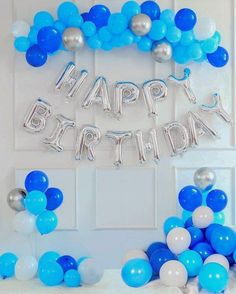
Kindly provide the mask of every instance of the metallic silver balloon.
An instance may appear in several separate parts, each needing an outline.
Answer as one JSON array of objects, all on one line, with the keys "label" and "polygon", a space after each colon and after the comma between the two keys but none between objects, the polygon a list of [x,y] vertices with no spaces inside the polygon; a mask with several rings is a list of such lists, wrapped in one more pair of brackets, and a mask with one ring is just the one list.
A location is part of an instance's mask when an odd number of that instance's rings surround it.
[{"label": "metallic silver balloon", "polygon": [[25,210],[24,203],[24,198],[26,197],[27,193],[24,189],[16,188],[8,193],[7,200],[7,204],[8,202],[9,207],[18,212]]},{"label": "metallic silver balloon", "polygon": [[166,42],[162,41],[164,42],[157,42],[153,44],[152,51],[152,56],[154,60],[160,63],[165,63],[171,60],[172,56],[172,48],[170,44]]},{"label": "metallic silver balloon", "polygon": [[152,23],[152,22],[149,16],[145,14],[136,14],[131,20],[131,29],[134,34],[138,36],[143,36],[149,33],[151,29]]},{"label": "metallic silver balloon", "polygon": [[196,186],[200,189],[204,191],[207,191],[211,189],[215,185],[216,179],[216,175],[214,171],[210,168],[206,167],[202,167],[195,172],[194,177],[194,182]]},{"label": "metallic silver balloon", "polygon": [[84,37],[84,36],[82,32],[79,28],[72,27],[68,27],[64,32],[62,37],[65,48],[69,50],[70,51],[75,52],[79,50],[84,47],[84,42],[85,44]]}]

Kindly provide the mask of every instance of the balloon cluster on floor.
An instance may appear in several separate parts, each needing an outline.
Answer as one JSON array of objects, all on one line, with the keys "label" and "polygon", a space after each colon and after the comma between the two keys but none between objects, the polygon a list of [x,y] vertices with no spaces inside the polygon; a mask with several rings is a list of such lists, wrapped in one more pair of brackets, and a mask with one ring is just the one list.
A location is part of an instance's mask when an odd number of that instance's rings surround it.
[{"label": "balloon cluster on floor", "polygon": [[71,256],[67,255],[62,256],[58,253],[54,251],[50,251],[43,254],[38,260],[33,256],[23,256],[19,258],[14,253],[5,253],[0,256],[0,275],[3,279],[10,278],[15,276],[17,280],[26,281],[33,279],[37,276],[44,285],[49,286],[56,286],[62,284],[64,282],[67,287],[78,287],[82,285],[93,285],[97,283],[102,279],[104,271],[95,259],[86,257],[82,257],[77,260]]},{"label": "balloon cluster on floor", "polygon": [[166,9],[162,11],[157,3],[153,1],[145,1],[141,5],[134,1],[128,1],[121,7],[121,12],[113,13],[104,5],[96,4],[87,12],[81,14],[77,6],[71,2],[64,2],[58,6],[56,19],[48,11],[40,11],[35,14],[32,26],[23,21],[18,21],[13,24],[12,32],[15,37],[14,45],[16,50],[20,52],[25,52],[26,59],[29,64],[35,67],[39,67],[45,64],[49,55],[56,55],[60,50],[79,51],[84,47],[85,43],[92,49],[101,49],[109,51],[115,48],[136,44],[139,50],[145,52],[151,52],[154,60],[161,63],[169,61],[173,58],[176,63],[183,64],[190,62],[202,62],[206,60],[215,67],[222,67],[226,65],[229,59],[229,55],[226,49],[220,46],[221,40],[221,35],[216,29],[216,25],[213,19],[203,17],[197,18],[196,13],[192,10],[188,8],[181,9],[176,13],[170,9]]},{"label": "balloon cluster on floor", "polygon": [[13,210],[17,212],[14,219],[14,227],[16,231],[25,235],[29,235],[33,233],[36,229],[43,235],[48,234],[52,232],[56,229],[58,222],[57,215],[53,212],[63,203],[63,194],[61,190],[57,188],[53,187],[49,187],[49,181],[48,177],[44,172],[35,170],[31,172],[26,176],[25,181],[25,189],[27,190],[17,188],[9,192],[7,199],[8,204]]},{"label": "balloon cluster on floor", "polygon": [[183,287],[187,285],[188,279],[197,278],[198,283],[197,286],[212,293],[218,293],[223,291],[227,288],[229,280],[229,268],[236,263],[236,233],[230,228],[223,225],[222,216],[218,217],[227,204],[227,197],[225,192],[221,190],[213,188],[215,184],[216,178],[214,171],[208,168],[202,168],[197,170],[194,176],[195,186],[188,186],[183,188],[179,193],[179,202],[183,210],[183,218],[172,216],[165,220],[163,228],[166,238],[166,242],[156,242],[150,245],[146,251],[138,250],[134,250],[127,253],[123,262],[123,266],[121,274],[124,281],[128,286],[135,287],[140,287],[146,284],[152,279],[159,278],[162,283],[166,286]]}]

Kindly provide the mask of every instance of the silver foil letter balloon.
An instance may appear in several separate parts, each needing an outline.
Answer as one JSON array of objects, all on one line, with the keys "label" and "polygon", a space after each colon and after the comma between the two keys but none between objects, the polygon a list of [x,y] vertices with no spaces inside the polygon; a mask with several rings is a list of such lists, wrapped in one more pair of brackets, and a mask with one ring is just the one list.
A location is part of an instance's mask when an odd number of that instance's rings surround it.
[{"label": "silver foil letter balloon", "polygon": [[159,148],[158,144],[157,133],[156,129],[151,129],[149,132],[149,136],[150,138],[148,142],[144,142],[143,133],[141,130],[137,130],[134,134],[136,142],[138,153],[138,155],[140,163],[143,163],[147,161],[147,152],[153,152],[153,159],[155,163],[159,163],[158,162],[160,159]]},{"label": "silver foil letter balloon", "polygon": [[75,126],[75,122],[70,119],[67,118],[61,114],[59,114],[55,116],[55,117],[57,121],[57,125],[55,129],[53,131],[50,137],[44,139],[43,142],[45,145],[59,152],[60,152],[64,150],[64,148],[61,144],[61,140],[66,131],[70,128],[74,128]]},{"label": "silver foil letter balloon", "polygon": [[119,82],[114,85],[114,113],[118,120],[122,116],[123,112],[123,104],[131,104],[135,103],[138,99],[139,97],[140,91],[137,85],[133,83],[129,82]]},{"label": "silver foil letter balloon", "polygon": [[26,131],[33,133],[38,133],[45,129],[47,119],[52,115],[52,108],[50,104],[40,98],[36,100],[36,101],[32,106],[28,112],[25,118],[24,124],[23,125]]},{"label": "silver foil letter balloon", "polygon": [[110,112],[111,110],[111,105],[108,92],[108,87],[106,79],[103,77],[98,77],[95,82],[93,86],[89,91],[85,99],[82,104],[82,106],[84,109],[88,109],[91,105],[95,103],[102,104],[103,106],[103,110],[106,112]]},{"label": "silver foil letter balloon", "polygon": [[167,142],[170,146],[172,155],[173,156],[179,155],[187,151],[187,150],[189,146],[189,135],[187,130],[185,126],[179,122],[175,121],[165,125],[163,129],[164,130],[164,134]]},{"label": "silver foil letter balloon", "polygon": [[106,133],[106,137],[111,139],[115,141],[115,160],[114,165],[118,167],[123,163],[122,156],[122,144],[125,140],[133,138],[132,137],[132,132],[130,131],[109,131]]},{"label": "silver foil letter balloon", "polygon": [[76,151],[76,155],[75,156],[76,160],[81,160],[81,159],[83,152],[87,152],[86,153],[88,160],[93,161],[95,160],[94,149],[100,142],[101,140],[101,134],[100,129],[95,126],[89,125],[85,125],[77,135]]}]

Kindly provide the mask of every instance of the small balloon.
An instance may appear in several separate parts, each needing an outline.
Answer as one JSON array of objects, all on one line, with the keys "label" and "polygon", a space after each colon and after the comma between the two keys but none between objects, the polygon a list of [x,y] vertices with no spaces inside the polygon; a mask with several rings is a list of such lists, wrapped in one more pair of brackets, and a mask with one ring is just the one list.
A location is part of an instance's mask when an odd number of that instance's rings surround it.
[{"label": "small balloon", "polygon": [[41,213],[46,209],[47,203],[47,199],[45,194],[40,191],[32,191],[28,193],[24,201],[25,207],[29,212],[35,215],[39,215]]},{"label": "small balloon", "polygon": [[174,228],[180,227],[184,228],[184,224],[183,220],[177,217],[169,217],[169,219],[168,217],[164,223],[163,227],[165,235],[169,235],[167,234]]},{"label": "small balloon", "polygon": [[15,275],[17,280],[23,281],[27,281],[32,279],[36,276],[38,268],[38,263],[35,257],[31,256],[21,256],[16,263],[15,270]]},{"label": "small balloon", "polygon": [[203,260],[203,262],[206,258],[215,253],[214,249],[213,249],[209,243],[205,242],[201,242],[199,243],[192,248],[192,250],[196,251],[197,252],[200,254]]},{"label": "small balloon", "polygon": [[47,61],[47,53],[42,50],[38,45],[33,45],[27,50],[26,55],[26,60],[28,63],[30,65],[34,67],[40,67],[44,65]]},{"label": "small balloon", "polygon": [[155,61],[161,63],[165,63],[171,60],[173,54],[171,45],[167,42],[161,41],[163,42],[158,42],[153,44],[152,51],[152,56]]},{"label": "small balloon", "polygon": [[151,257],[151,256],[156,250],[161,249],[166,249],[168,248],[166,244],[162,242],[155,242],[151,244],[150,244],[148,248],[147,249],[146,253],[149,258]]},{"label": "small balloon", "polygon": [[202,267],[203,263],[201,255],[195,251],[191,250],[186,250],[178,256],[179,261],[184,265],[188,273],[188,277],[194,277],[198,275]]},{"label": "small balloon", "polygon": [[44,284],[47,286],[56,286],[62,283],[64,277],[64,273],[62,268],[61,267],[57,262],[53,261],[49,261],[39,268],[39,273],[38,271],[39,278],[43,284]]},{"label": "small balloon", "polygon": [[184,8],[180,10],[176,13],[175,19],[175,23],[178,28],[182,31],[188,31],[193,29],[197,21],[197,18],[195,13],[193,10],[186,8]]},{"label": "small balloon", "polygon": [[183,188],[182,188],[180,192],[179,193],[179,197],[178,195],[179,202],[182,208],[188,211],[194,211],[197,207],[201,206],[202,202],[202,195],[200,191],[197,187],[193,186],[187,186]]},{"label": "small balloon", "polygon": [[110,15],[111,14],[109,9],[104,5],[95,5],[90,9],[89,14],[89,20],[93,22],[96,26],[98,28],[100,28],[106,26],[108,22]]},{"label": "small balloon", "polygon": [[214,21],[214,20],[211,19],[206,17],[201,17],[203,18],[199,18],[194,29],[194,34],[197,40],[201,41],[204,40],[211,38],[214,34],[216,30],[216,25]]},{"label": "small balloon", "polygon": [[16,214],[14,218],[14,225],[13,223],[14,229],[15,231],[25,235],[30,235],[34,232],[36,227],[35,226],[36,220],[35,216],[27,211],[21,211]]},{"label": "small balloon", "polygon": [[160,8],[158,4],[156,2],[152,1],[146,1],[141,4],[141,12],[144,14],[148,15],[151,19],[152,20],[159,19],[160,17]]},{"label": "small balloon", "polygon": [[212,263],[212,262],[222,265],[228,272],[229,270],[229,263],[226,257],[220,254],[214,254],[210,256],[204,261],[204,264]]},{"label": "small balloon", "polygon": [[77,287],[81,285],[81,280],[80,275],[77,270],[72,270],[74,269],[70,270],[69,270],[65,273],[64,277],[64,281],[67,287]]},{"label": "small balloon", "polygon": [[210,240],[212,246],[216,252],[225,256],[227,256],[233,253],[235,249],[236,245],[236,234],[231,228],[222,226],[219,226],[215,228]]},{"label": "small balloon", "polygon": [[210,242],[212,234],[214,233],[215,228],[219,227],[220,226],[222,225],[214,223],[210,225],[206,228],[205,233],[205,237],[208,242]]},{"label": "small balloon", "polygon": [[213,223],[214,217],[213,211],[208,207],[204,206],[199,206],[201,207],[196,208],[193,213],[192,218],[194,226],[201,229],[206,228],[211,224]]},{"label": "small balloon", "polygon": [[188,249],[191,243],[191,236],[189,232],[186,229],[182,228],[174,228],[168,233],[166,241],[169,248],[174,254],[179,254],[183,252]]},{"label": "small balloon", "polygon": [[11,253],[7,252],[9,253],[4,253],[4,254],[0,256],[0,276],[4,279],[9,278],[14,276],[15,272],[15,265],[17,261],[18,258],[17,257],[15,254]]},{"label": "small balloon", "polygon": [[53,53],[57,51],[60,47],[62,42],[62,37],[60,32],[53,26],[46,26],[39,30],[37,38],[38,44],[40,48],[44,51],[48,53]]},{"label": "small balloon", "polygon": [[52,26],[54,22],[54,20],[52,16],[49,12],[45,11],[40,11],[36,13],[34,17],[34,26],[38,29],[40,29],[44,27]]},{"label": "small balloon", "polygon": [[24,21],[17,21],[12,24],[12,29],[11,29],[13,36],[17,38],[17,37],[28,36],[30,29],[30,27],[28,23]]},{"label": "small balloon", "polygon": [[210,168],[204,167],[197,170],[194,175],[194,182],[197,187],[201,190],[204,191],[210,191],[215,184],[216,180],[216,175],[214,171]]},{"label": "small balloon", "polygon": [[159,275],[161,267],[168,261],[173,260],[177,260],[177,259],[176,255],[171,252],[168,248],[161,248],[156,250],[155,250],[152,254],[150,258],[150,263],[155,274]]},{"label": "small balloon", "polygon": [[45,193],[45,194],[47,198],[47,204],[46,209],[49,210],[54,210],[58,208],[62,204],[63,200],[63,194],[61,190],[57,188],[49,188]]},{"label": "small balloon", "polygon": [[37,218],[36,222],[36,226],[39,232],[43,235],[48,234],[55,230],[57,226],[58,222],[58,220],[56,214],[52,211],[44,211],[44,212],[40,214]]},{"label": "small balloon", "polygon": [[131,29],[134,34],[138,36],[143,36],[147,35],[150,31],[151,30],[152,22],[149,16],[145,14],[138,14],[134,16],[133,17],[131,21]]},{"label": "small balloon", "polygon": [[35,171],[30,172],[26,177],[25,182],[25,187],[28,192],[35,191],[35,190],[39,191],[44,192],[47,190],[49,183],[48,177],[47,176],[44,172],[35,170]]},{"label": "small balloon", "polygon": [[202,242],[204,239],[204,235],[201,229],[191,226],[187,228],[187,229],[191,236],[191,241],[190,248],[192,248],[197,244],[200,242]]},{"label": "small balloon", "polygon": [[79,13],[79,11],[76,4],[75,4],[71,2],[67,1],[60,4],[57,10],[57,14],[59,19],[60,20],[64,23],[67,24],[71,16],[78,15]]},{"label": "small balloon", "polygon": [[97,260],[90,258],[85,258],[80,264],[78,268],[78,271],[81,277],[81,283],[87,285],[93,285],[97,283],[102,279],[104,272],[104,270],[100,265]]},{"label": "small balloon", "polygon": [[7,200],[9,207],[14,210],[18,212],[23,211],[25,210],[24,201],[25,198],[27,193],[24,189],[16,188],[8,193]]},{"label": "small balloon", "polygon": [[77,270],[77,264],[76,260],[72,257],[68,255],[64,255],[66,256],[62,256],[57,259],[57,263],[61,266],[65,274],[68,270],[74,269]]},{"label": "small balloon", "polygon": [[207,196],[206,201],[207,206],[211,208],[214,212],[219,212],[223,210],[226,207],[228,200],[227,196],[224,191],[217,189],[210,191]]},{"label": "small balloon", "polygon": [[70,51],[75,52],[79,50],[84,47],[84,37],[82,31],[78,28],[70,27],[65,30],[62,37],[65,48]]},{"label": "small balloon", "polygon": [[217,68],[225,66],[228,63],[229,59],[229,55],[228,51],[224,48],[219,46],[215,52],[213,53],[207,54],[207,58],[210,64]]},{"label": "small balloon", "polygon": [[183,287],[186,285],[188,277],[187,271],[186,270],[182,263],[181,263],[178,261],[172,260],[167,262],[161,267],[160,272],[160,279],[162,283],[166,286],[171,287]]}]

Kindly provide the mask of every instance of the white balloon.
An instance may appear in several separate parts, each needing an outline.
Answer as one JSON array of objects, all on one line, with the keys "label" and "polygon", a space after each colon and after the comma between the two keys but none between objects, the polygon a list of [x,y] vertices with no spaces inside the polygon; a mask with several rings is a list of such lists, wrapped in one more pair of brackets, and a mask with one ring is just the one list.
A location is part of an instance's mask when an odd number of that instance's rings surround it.
[{"label": "white balloon", "polygon": [[81,283],[87,285],[93,285],[99,282],[102,278],[104,273],[104,269],[103,268],[98,262],[98,261],[92,258],[87,258],[81,262],[78,268],[78,271],[80,275],[81,279]]},{"label": "white balloon", "polygon": [[189,232],[186,229],[178,227],[179,228],[175,228],[170,231],[167,236],[167,244],[170,250],[175,254],[179,254],[183,252],[189,248],[191,241],[191,236]]},{"label": "white balloon", "polygon": [[200,41],[200,40],[204,40],[212,37],[214,34],[216,30],[216,25],[215,21],[211,19],[206,17],[201,17],[203,18],[199,18],[194,28],[194,34],[196,39]]},{"label": "white balloon", "polygon": [[129,260],[138,258],[139,259],[143,259],[148,261],[148,257],[144,251],[142,250],[130,250],[132,251],[128,251],[125,255],[122,262],[123,265],[129,261]]},{"label": "white balloon", "polygon": [[13,23],[12,28],[12,34],[15,36],[13,37],[28,36],[30,29],[30,28],[29,24],[24,21],[17,21]]},{"label": "white balloon", "polygon": [[162,283],[166,286],[178,287],[182,287],[186,285],[188,277],[187,271],[183,264],[178,261],[174,260],[172,260],[163,264],[160,270],[160,279]]},{"label": "white balloon", "polygon": [[208,207],[206,206],[201,206],[197,208],[196,208],[193,213],[192,216],[193,225],[198,228],[206,228],[211,224],[213,223],[214,218],[214,214],[212,210]]},{"label": "white balloon", "polygon": [[25,235],[29,235],[33,233],[35,231],[35,227],[36,217],[28,212],[27,211],[24,211],[17,213],[14,218],[14,224],[13,222],[14,228],[14,230],[20,233]]},{"label": "white balloon", "polygon": [[38,263],[35,257],[31,256],[24,256],[19,258],[15,266],[15,275],[17,280],[25,281],[33,279],[36,276],[38,268]]},{"label": "white balloon", "polygon": [[229,263],[226,257],[220,254],[214,254],[210,256],[204,261],[204,264],[213,263],[211,262],[216,263],[217,263],[223,266],[228,272],[229,270]]}]

